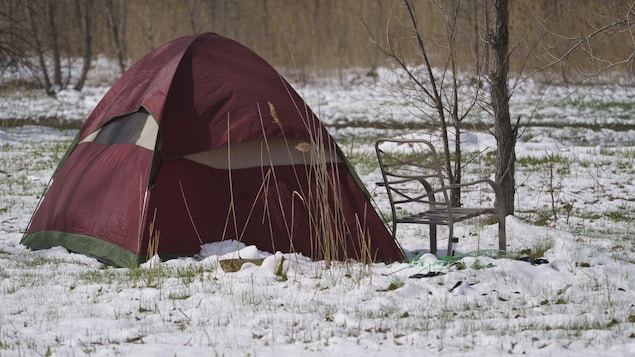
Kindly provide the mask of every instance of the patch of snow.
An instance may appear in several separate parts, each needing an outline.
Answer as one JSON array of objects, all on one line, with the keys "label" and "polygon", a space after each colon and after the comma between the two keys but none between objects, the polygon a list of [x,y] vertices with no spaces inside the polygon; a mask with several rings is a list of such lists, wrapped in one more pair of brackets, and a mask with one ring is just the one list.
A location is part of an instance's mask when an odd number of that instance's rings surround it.
[{"label": "patch of snow", "polygon": [[[233,240],[203,245],[199,256],[164,261],[155,256],[137,270],[107,267],[92,258],[59,247],[33,252],[18,243],[64,148],[77,132],[34,126],[0,129],[0,355],[170,355],[189,356],[212,355],[314,355],[416,356],[425,355],[470,356],[520,354],[536,356],[635,356],[635,272],[633,242],[634,194],[635,132],[569,127],[565,123],[603,125],[614,122],[633,123],[634,118],[618,108],[594,109],[589,103],[613,99],[632,100],[632,89],[612,86],[574,88],[546,87],[530,82],[515,91],[512,110],[529,118],[535,110],[542,115],[534,123],[559,123],[562,128],[528,127],[517,146],[518,158],[557,156],[552,173],[544,166],[517,168],[517,216],[507,217],[508,253],[497,256],[496,226],[481,221],[456,225],[457,255],[452,257],[427,253],[428,227],[399,226],[398,239],[411,261],[362,265],[355,262],[335,262],[327,269],[324,262],[314,262],[300,254],[262,251]],[[399,80],[401,74],[382,70],[378,81],[352,76],[345,86],[329,82],[299,88],[326,124],[339,124],[333,135],[351,144],[342,150],[373,157],[372,139],[381,136],[425,136],[438,142],[438,131],[380,129],[385,120],[418,121],[412,103],[387,96],[386,85]],[[0,99],[0,118],[58,117],[83,121],[108,88],[102,81],[79,93],[61,90],[55,98],[18,94]],[[484,152],[496,147],[491,134],[466,129],[461,136],[466,152]],[[382,213],[390,210],[384,192],[373,184],[380,180],[377,167],[360,174]],[[557,205],[571,204],[570,218],[562,210],[543,227],[528,223],[538,212],[550,216],[554,198]],[[238,272],[224,272],[218,264],[222,259],[262,259],[262,264],[244,263]],[[518,260],[541,248],[544,261]],[[346,124],[359,121],[369,124],[366,128],[345,128]],[[439,252],[443,252],[445,229],[439,228]],[[160,276],[152,275],[160,267]]]}]

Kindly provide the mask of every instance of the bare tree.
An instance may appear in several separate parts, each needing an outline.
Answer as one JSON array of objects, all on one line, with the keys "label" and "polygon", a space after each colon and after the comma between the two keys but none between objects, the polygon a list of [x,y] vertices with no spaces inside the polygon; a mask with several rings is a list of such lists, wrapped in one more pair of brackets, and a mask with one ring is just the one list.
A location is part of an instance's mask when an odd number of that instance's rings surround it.
[{"label": "bare tree", "polygon": [[34,6],[39,5],[31,0],[26,0],[26,10],[28,13],[29,21],[32,33],[34,48],[38,61],[43,83],[40,83],[44,86],[45,92],[50,96],[55,96],[55,91],[52,90],[52,84],[49,76],[44,52],[44,48],[41,37],[41,32],[38,23],[37,15],[38,11]]},{"label": "bare tree", "polygon": [[[366,3],[362,2],[361,10],[360,10],[362,21],[370,30],[366,30],[372,33],[380,33],[383,20],[383,6],[384,2],[381,0],[377,0],[373,3]],[[369,62],[368,65],[369,68],[368,75],[373,77],[377,77],[377,70],[379,66],[379,56],[380,52],[378,46],[373,46],[366,49],[366,57]],[[371,9],[370,14],[373,18],[369,24],[366,24],[366,16],[364,12],[365,5]]]},{"label": "bare tree", "polygon": [[[473,69],[477,77],[482,67],[488,68],[489,92],[489,100],[485,101],[485,106],[490,107],[493,118],[493,133],[496,140],[496,180],[503,189],[505,200],[498,203],[504,205],[506,214],[513,214],[515,210],[515,149],[519,133],[520,117],[514,122],[510,113],[509,103],[513,92],[509,86],[509,76],[511,64],[509,21],[510,17],[508,0],[494,0],[483,7],[484,25],[486,32],[485,41],[489,51],[479,54],[479,39],[478,6],[472,2],[470,19],[473,31],[472,44],[475,65]],[[460,141],[461,123],[473,107],[476,100],[483,99],[477,91],[471,102],[463,112],[459,112],[457,54],[453,51],[457,48],[456,36],[460,32],[457,28],[459,1],[451,2],[431,1],[439,10],[448,39],[442,44],[434,43],[446,51],[447,57],[444,63],[435,63],[442,70],[438,80],[434,75],[432,63],[425,39],[426,33],[419,27],[414,2],[404,0],[417,50],[427,74],[426,81],[420,80],[416,73],[409,70],[407,59],[387,37],[389,44],[384,52],[398,63],[422,94],[422,100],[435,109],[443,142],[447,173],[452,183],[459,183],[461,178],[461,154]],[[618,66],[635,63],[633,54],[622,60],[614,61],[599,55],[597,49],[599,38],[620,33],[632,33],[635,4],[635,1],[626,9],[625,14],[609,24],[597,26],[588,34],[573,39],[565,38],[571,43],[564,53],[556,55],[544,40],[544,36],[540,35],[535,43],[529,46],[519,60],[514,87],[531,76],[561,64],[569,59],[575,51],[580,50],[590,59],[593,65],[593,70],[585,75],[595,75]],[[540,47],[552,56],[552,60],[527,73],[522,74],[530,56]],[[490,5],[493,10],[493,27],[490,32],[489,13]],[[454,135],[455,148],[449,148],[449,135]],[[454,10],[445,12],[441,11],[450,7]]]},{"label": "bare tree", "polygon": [[74,87],[74,90],[81,91],[85,83],[90,68],[92,57],[92,20],[93,0],[83,0],[84,10],[83,16],[84,22],[84,51],[82,71],[76,84]]},{"label": "bare tree", "polygon": [[7,68],[25,62],[29,55],[25,49],[25,43],[28,43],[28,39],[32,37],[29,33],[29,27],[30,27],[28,14],[25,13],[20,5],[12,1],[9,1],[0,3],[0,71],[4,71]]},{"label": "bare tree", "polygon": [[[590,81],[607,72],[628,70],[634,75],[632,66],[635,62],[635,1],[617,1],[609,11],[613,13],[601,13],[595,14],[600,20],[591,21],[590,14],[586,15],[588,23],[582,25],[589,30],[583,31],[577,28],[574,34],[562,33],[547,27],[543,27],[544,37],[551,36],[551,42],[539,41],[537,45],[547,56],[538,67],[533,69],[525,78],[531,77],[539,73],[553,71],[555,67],[560,67],[562,72],[571,69],[584,81]],[[614,39],[618,44],[620,52],[607,50],[608,43]],[[575,57],[579,60],[575,63],[571,60]]]},{"label": "bare tree", "polygon": [[[505,200],[505,210],[507,214],[514,214],[515,180],[515,148],[519,134],[520,117],[513,124],[510,113],[509,102],[516,85],[538,74],[560,69],[563,79],[567,78],[567,65],[574,67],[576,74],[586,81],[590,81],[607,72],[616,70],[621,71],[635,63],[635,1],[621,8],[619,3],[614,4],[613,9],[618,15],[612,19],[603,14],[586,14],[585,19],[595,15],[606,21],[602,24],[588,22],[584,25],[590,28],[589,32],[578,35],[579,31],[573,36],[559,32],[550,27],[544,26],[535,43],[531,44],[525,58],[521,59],[516,80],[510,93],[508,77],[510,71],[511,53],[509,46],[509,0],[494,0],[495,26],[488,36],[488,41],[493,57],[489,75],[490,87],[490,103],[494,118],[494,134],[497,140],[496,157],[496,179],[503,189]],[[612,36],[627,39],[627,41],[620,41],[620,46],[627,53],[624,57],[602,50]],[[540,62],[540,65],[523,74],[527,59],[538,48],[548,58]],[[578,60],[574,63],[568,63],[577,54]],[[545,40],[549,36],[553,38],[549,41]]]},{"label": "bare tree", "polygon": [[106,0],[105,4],[106,10],[107,21],[112,35],[116,53],[117,60],[119,65],[120,73],[125,72],[126,68],[124,56],[125,56],[124,42],[125,36],[125,13],[126,15],[125,3],[122,3],[119,12],[120,16],[116,15],[117,11],[115,8],[113,0]]},{"label": "bare tree", "polygon": [[493,54],[492,65],[489,75],[490,85],[490,102],[494,117],[494,135],[497,141],[496,154],[496,182],[501,186],[505,200],[505,211],[508,215],[514,213],[515,182],[515,147],[517,139],[518,125],[512,126],[509,108],[510,95],[508,85],[509,59],[509,17],[508,0],[494,0],[495,18],[495,26],[488,38],[488,42]]},{"label": "bare tree", "polygon": [[[410,64],[409,57],[402,52],[398,44],[392,40],[393,35],[387,34],[387,44],[384,48],[374,37],[375,44],[381,48],[384,53],[395,61],[411,82],[415,89],[416,100],[421,102],[422,107],[421,114],[428,117],[434,125],[438,125],[442,141],[446,175],[451,184],[460,184],[462,177],[462,161],[461,136],[464,121],[470,114],[482,95],[478,86],[472,86],[471,93],[462,82],[459,67],[457,55],[457,41],[459,13],[462,5],[461,1],[455,0],[450,2],[438,1],[432,1],[442,25],[444,35],[439,39],[442,43],[435,42],[437,51],[441,48],[445,56],[441,59],[440,71],[436,72],[438,68],[432,61],[425,38],[425,33],[420,27],[414,2],[410,0],[403,0],[403,4],[406,11],[411,35],[415,42],[416,55],[423,63],[423,73]],[[457,206],[461,206],[460,197],[460,187],[458,186],[452,190],[452,200]],[[426,108],[431,108],[434,114],[430,117]],[[474,63],[478,67],[479,60]]]},{"label": "bare tree", "polygon": [[56,4],[55,0],[46,0],[46,17],[48,26],[47,31],[49,38],[50,47],[52,52],[53,70],[53,88],[49,89],[54,92],[63,88],[62,77],[61,55],[60,54],[59,36],[56,24]]},{"label": "bare tree", "polygon": [[[72,33],[68,30],[74,28],[74,16],[70,16],[68,20],[64,21],[64,26],[58,25],[63,21],[58,19],[58,12],[67,12],[72,9],[61,7],[71,3],[57,2],[53,0],[27,0],[19,4],[27,15],[29,24],[29,39],[23,43],[25,57],[35,56],[37,63],[29,63],[33,76],[49,96],[55,96],[58,91],[67,87],[70,82],[71,74],[71,66],[74,48],[70,40]],[[63,58],[65,62],[65,68],[61,67]]]}]

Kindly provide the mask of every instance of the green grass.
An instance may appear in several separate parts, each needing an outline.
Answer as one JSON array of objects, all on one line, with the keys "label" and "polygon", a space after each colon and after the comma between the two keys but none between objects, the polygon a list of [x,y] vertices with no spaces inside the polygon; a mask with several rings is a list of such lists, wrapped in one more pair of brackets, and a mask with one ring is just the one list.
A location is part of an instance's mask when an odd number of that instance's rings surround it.
[{"label": "green grass", "polygon": [[547,240],[541,241],[536,242],[534,246],[520,251],[517,253],[521,256],[528,256],[533,259],[542,258],[544,257],[546,252],[550,250],[554,247],[554,241],[551,239]]},{"label": "green grass", "polygon": [[[622,111],[628,113],[632,113],[635,109],[635,102],[630,101],[626,102],[618,101],[603,100],[603,99],[594,98],[590,100],[576,99],[565,100],[561,103],[561,107],[574,107],[581,111],[598,111],[602,112],[607,111],[616,111],[614,110]],[[626,116],[626,118],[631,118],[631,116]]]},{"label": "green grass", "polygon": [[367,151],[363,152],[356,152],[351,155],[347,155],[348,160],[350,161],[358,175],[367,175],[373,172],[378,169],[377,158],[374,152]]},{"label": "green grass", "polygon": [[397,290],[405,285],[405,281],[402,279],[398,277],[394,278],[393,278],[387,288],[378,290],[378,291],[385,292]]}]

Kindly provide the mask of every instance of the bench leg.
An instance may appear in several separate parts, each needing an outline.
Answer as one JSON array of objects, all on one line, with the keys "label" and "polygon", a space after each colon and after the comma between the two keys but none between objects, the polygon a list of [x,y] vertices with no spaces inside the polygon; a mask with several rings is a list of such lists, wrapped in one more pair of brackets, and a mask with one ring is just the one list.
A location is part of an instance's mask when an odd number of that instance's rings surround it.
[{"label": "bench leg", "polygon": [[430,242],[429,247],[430,245],[430,251],[433,255],[437,253],[437,225],[435,224],[430,224]]},{"label": "bench leg", "polygon": [[504,216],[503,217],[499,217],[499,223],[498,221],[499,231],[498,233],[499,237],[499,250],[504,251],[506,251],[506,220]]}]

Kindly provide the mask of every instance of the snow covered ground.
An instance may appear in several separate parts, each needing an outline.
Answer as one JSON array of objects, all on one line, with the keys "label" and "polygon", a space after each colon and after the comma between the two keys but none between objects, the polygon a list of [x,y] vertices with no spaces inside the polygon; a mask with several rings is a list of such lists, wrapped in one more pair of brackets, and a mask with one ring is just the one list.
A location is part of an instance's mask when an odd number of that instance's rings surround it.
[{"label": "snow covered ground", "polygon": [[[416,356],[425,355],[470,356],[521,354],[536,356],[635,356],[635,183],[635,110],[633,89],[610,85],[563,88],[527,83],[515,91],[511,111],[529,124],[518,145],[516,215],[507,219],[509,255],[494,258],[496,227],[477,221],[459,225],[455,233],[460,239],[455,258],[424,254],[409,262],[367,265],[341,263],[328,269],[299,255],[263,252],[231,241],[202,247],[202,259],[185,258],[163,262],[152,261],[138,269],[115,269],[61,248],[32,252],[18,243],[42,192],[75,132],[42,126],[0,128],[0,356],[141,356],[246,356],[315,355]],[[386,83],[362,78],[343,86],[332,82],[296,87],[330,128],[385,214],[389,212],[386,197],[374,184],[379,178],[372,151],[372,141],[379,136],[413,135],[413,131],[380,129],[387,120],[416,123],[413,108],[391,95]],[[19,120],[55,118],[65,121],[83,120],[108,88],[95,84],[81,93],[62,91],[54,100],[39,93],[10,93],[0,99],[0,118]],[[482,152],[466,169],[471,176],[491,175],[493,139],[487,132],[465,132],[466,148]],[[428,244],[423,227],[408,227],[400,230],[399,241],[411,258]],[[238,250],[242,258],[265,259],[260,266],[247,263],[237,272],[223,272],[218,261],[235,256]],[[487,113],[477,112],[473,121],[485,121]],[[345,123],[367,124],[348,129]],[[414,135],[434,135],[418,131]]]}]

